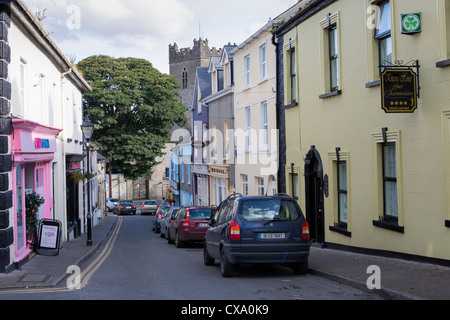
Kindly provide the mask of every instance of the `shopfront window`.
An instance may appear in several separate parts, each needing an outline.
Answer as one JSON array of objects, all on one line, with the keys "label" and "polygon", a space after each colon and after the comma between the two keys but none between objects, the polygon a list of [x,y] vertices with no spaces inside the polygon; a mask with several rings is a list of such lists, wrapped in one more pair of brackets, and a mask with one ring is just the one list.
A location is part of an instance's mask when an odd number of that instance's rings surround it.
[{"label": "shopfront window", "polygon": [[[35,189],[36,193],[42,197],[43,195],[44,197],[44,170],[42,167],[38,167],[35,171]],[[37,216],[39,221],[40,220],[44,218],[44,205],[40,205]]]},{"label": "shopfront window", "polygon": [[16,183],[15,198],[16,206],[15,204],[16,212],[17,229],[16,236],[16,243],[18,252],[24,248],[26,243],[25,229],[26,221],[25,223],[26,217],[23,208],[23,191],[22,170],[22,166],[18,165],[16,168]]}]

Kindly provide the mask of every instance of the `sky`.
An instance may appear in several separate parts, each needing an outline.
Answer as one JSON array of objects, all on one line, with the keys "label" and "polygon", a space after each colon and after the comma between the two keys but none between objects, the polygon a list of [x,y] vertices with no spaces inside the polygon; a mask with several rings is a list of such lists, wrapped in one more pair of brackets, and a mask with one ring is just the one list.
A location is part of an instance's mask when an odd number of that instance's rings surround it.
[{"label": "sky", "polygon": [[103,54],[117,58],[122,57],[134,57],[149,60],[161,73],[169,73],[168,56],[168,45],[176,43],[181,48],[192,47],[194,38],[208,39],[210,47],[220,48],[229,43],[240,44],[265,25],[270,18],[274,18],[295,4],[298,0],[230,0],[226,1],[210,0],[23,0],[33,14],[43,17],[41,22],[56,44],[69,59],[78,62],[90,56]]}]

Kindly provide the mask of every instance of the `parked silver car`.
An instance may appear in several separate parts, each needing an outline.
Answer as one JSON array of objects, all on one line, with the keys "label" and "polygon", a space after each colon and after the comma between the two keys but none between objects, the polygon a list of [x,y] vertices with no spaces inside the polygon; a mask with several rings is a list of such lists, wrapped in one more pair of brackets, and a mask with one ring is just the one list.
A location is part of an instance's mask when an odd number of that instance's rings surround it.
[{"label": "parked silver car", "polygon": [[158,207],[158,204],[156,200],[144,200],[141,207],[141,215],[148,214],[154,215],[157,211]]},{"label": "parked silver car", "polygon": [[177,212],[180,208],[179,206],[171,206],[167,212],[165,214],[162,219],[160,223],[160,235],[161,237],[165,237],[167,238],[169,224],[171,223],[174,218]]},{"label": "parked silver car", "polygon": [[119,200],[120,199],[114,198],[107,198],[106,201],[107,210],[109,211],[113,211],[115,207],[116,207]]}]

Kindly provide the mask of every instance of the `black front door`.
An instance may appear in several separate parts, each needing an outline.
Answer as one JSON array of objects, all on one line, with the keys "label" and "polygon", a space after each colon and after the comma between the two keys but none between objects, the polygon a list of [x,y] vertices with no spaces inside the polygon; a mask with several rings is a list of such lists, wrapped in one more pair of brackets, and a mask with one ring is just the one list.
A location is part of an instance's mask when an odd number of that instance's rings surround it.
[{"label": "black front door", "polygon": [[66,179],[67,183],[66,192],[67,192],[66,196],[67,214],[67,232],[69,233],[74,229],[74,237],[77,238],[81,233],[81,222],[78,216],[79,214],[79,202],[78,204],[79,194],[78,183],[73,180],[70,176],[70,174],[68,174]]},{"label": "black front door", "polygon": [[325,242],[324,234],[325,230],[324,213],[324,204],[323,181],[323,168],[321,158],[319,153],[313,145],[305,159],[305,183],[306,217],[310,227],[310,238],[312,242],[316,242],[322,244]]}]

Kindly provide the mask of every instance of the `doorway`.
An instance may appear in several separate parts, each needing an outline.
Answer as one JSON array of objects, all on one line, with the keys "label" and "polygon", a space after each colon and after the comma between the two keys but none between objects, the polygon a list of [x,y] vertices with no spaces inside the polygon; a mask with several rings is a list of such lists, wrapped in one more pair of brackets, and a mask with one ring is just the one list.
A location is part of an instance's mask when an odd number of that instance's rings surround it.
[{"label": "doorway", "polygon": [[310,236],[311,242],[316,242],[323,245],[325,241],[324,202],[323,181],[323,170],[322,161],[319,153],[313,145],[305,158],[305,198],[306,218],[310,227]]}]

